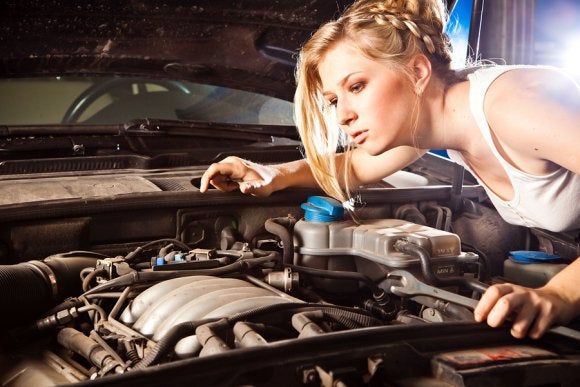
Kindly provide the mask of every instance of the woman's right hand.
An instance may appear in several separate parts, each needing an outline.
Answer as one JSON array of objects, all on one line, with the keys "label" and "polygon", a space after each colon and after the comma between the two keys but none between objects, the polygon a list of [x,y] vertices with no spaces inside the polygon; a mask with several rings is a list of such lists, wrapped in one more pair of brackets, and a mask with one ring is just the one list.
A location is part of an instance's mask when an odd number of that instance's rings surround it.
[{"label": "woman's right hand", "polygon": [[200,192],[206,192],[210,184],[222,192],[230,192],[238,188],[242,193],[257,196],[269,196],[274,190],[272,183],[278,172],[276,168],[259,164],[233,156],[230,156],[217,163],[212,164],[201,177]]}]

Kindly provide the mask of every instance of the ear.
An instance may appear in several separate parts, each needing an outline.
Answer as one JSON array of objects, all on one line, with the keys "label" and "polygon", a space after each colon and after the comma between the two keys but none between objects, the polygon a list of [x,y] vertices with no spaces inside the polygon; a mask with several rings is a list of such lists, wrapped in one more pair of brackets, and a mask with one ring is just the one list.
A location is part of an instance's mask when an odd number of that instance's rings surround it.
[{"label": "ear", "polygon": [[425,55],[421,54],[418,54],[413,57],[409,63],[409,65],[413,75],[413,81],[415,89],[415,93],[420,96],[425,90],[430,80],[432,74],[432,70],[431,63]]}]

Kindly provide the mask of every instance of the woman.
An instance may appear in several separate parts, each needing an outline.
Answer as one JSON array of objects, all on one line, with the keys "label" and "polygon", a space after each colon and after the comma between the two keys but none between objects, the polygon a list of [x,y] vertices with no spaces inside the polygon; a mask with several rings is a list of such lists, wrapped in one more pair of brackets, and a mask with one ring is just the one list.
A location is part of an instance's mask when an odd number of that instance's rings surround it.
[{"label": "woman", "polygon": [[[574,82],[556,69],[521,66],[489,66],[471,70],[465,78],[450,69],[450,45],[443,31],[445,16],[444,5],[439,1],[395,1],[362,0],[355,3],[337,20],[323,25],[302,48],[297,66],[297,90],[295,96],[296,121],[306,152],[306,159],[274,166],[263,166],[231,156],[209,167],[202,179],[201,191],[205,193],[210,183],[222,191],[240,190],[245,193],[262,196],[287,187],[321,187],[328,194],[342,201],[347,201],[353,188],[379,180],[400,169],[424,154],[424,149],[447,149],[451,158],[471,171],[486,190],[499,213],[510,223],[558,231],[580,228],[580,90]],[[552,324],[563,324],[580,314],[580,291],[575,287],[580,277],[580,260],[576,260],[542,288],[534,290],[508,284],[491,286],[484,294],[475,311],[476,319],[497,327],[510,317],[513,336],[539,338]],[[337,146],[346,142],[345,153],[336,154]]]}]

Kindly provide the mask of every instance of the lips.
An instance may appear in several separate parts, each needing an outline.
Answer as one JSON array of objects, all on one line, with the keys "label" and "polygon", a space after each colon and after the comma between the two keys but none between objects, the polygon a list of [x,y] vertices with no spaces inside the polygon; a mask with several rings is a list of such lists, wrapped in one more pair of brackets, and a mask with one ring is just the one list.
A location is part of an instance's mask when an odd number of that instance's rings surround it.
[{"label": "lips", "polygon": [[356,144],[361,145],[366,139],[368,135],[368,131],[366,130],[359,130],[361,131],[357,131],[351,134],[351,136],[353,140]]}]

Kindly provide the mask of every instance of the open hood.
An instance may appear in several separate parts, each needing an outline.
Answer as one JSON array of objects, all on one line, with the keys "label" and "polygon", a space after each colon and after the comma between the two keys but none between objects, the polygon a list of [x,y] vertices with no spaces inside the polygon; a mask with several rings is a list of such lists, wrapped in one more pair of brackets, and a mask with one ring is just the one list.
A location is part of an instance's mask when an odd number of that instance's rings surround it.
[{"label": "open hood", "polygon": [[158,2],[151,0],[127,1],[25,1],[4,1],[0,6],[0,45],[4,48],[0,62],[0,77],[49,75],[114,74],[192,80],[212,80],[216,83],[256,90],[277,97],[289,99],[293,94],[294,79],[293,74],[297,50],[317,26],[333,17],[344,8],[349,1],[343,0],[329,2],[322,0],[294,1],[227,1],[223,0]]}]

